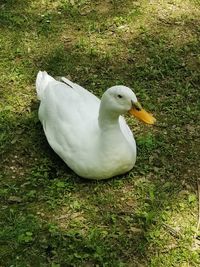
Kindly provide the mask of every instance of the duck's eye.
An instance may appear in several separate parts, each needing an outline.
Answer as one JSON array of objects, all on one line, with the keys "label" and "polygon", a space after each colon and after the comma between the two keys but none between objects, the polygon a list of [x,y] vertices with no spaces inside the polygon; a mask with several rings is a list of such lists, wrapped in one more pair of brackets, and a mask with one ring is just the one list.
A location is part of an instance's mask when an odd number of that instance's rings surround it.
[{"label": "duck's eye", "polygon": [[118,96],[117,94],[118,98],[122,98],[122,95],[119,94]]}]

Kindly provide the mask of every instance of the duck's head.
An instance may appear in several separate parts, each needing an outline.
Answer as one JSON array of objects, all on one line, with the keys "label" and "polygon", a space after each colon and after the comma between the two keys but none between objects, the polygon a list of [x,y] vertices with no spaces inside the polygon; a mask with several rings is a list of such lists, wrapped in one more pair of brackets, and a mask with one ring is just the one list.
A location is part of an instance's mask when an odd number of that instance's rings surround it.
[{"label": "duck's head", "polygon": [[137,118],[144,122],[148,124],[154,124],[156,120],[152,115],[144,110],[141,105],[138,101],[136,96],[134,92],[129,88],[125,86],[114,86],[110,88],[103,94],[102,101],[102,105],[104,102],[104,107],[107,111],[112,112],[118,115],[120,115],[124,114],[128,112],[133,115]]}]

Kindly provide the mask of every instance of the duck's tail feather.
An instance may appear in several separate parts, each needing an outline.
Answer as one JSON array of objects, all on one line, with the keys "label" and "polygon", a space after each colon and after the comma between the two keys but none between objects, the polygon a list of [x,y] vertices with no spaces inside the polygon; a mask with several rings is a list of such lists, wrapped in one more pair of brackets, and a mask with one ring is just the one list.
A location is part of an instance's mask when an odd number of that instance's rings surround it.
[{"label": "duck's tail feather", "polygon": [[54,81],[55,81],[54,78],[49,75],[48,74],[46,71],[39,71],[36,78],[36,85],[37,97],[40,101],[41,100],[44,92],[49,82]]}]

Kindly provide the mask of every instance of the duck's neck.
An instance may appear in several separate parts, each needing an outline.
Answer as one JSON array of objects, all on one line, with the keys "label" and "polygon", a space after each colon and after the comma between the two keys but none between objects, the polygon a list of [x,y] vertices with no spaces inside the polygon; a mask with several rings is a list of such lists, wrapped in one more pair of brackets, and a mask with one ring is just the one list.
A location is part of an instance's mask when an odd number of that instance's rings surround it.
[{"label": "duck's neck", "polygon": [[101,103],[99,112],[99,116],[98,120],[100,129],[104,131],[115,130],[116,130],[120,131],[119,118],[120,115],[117,113],[108,109],[103,103]]}]

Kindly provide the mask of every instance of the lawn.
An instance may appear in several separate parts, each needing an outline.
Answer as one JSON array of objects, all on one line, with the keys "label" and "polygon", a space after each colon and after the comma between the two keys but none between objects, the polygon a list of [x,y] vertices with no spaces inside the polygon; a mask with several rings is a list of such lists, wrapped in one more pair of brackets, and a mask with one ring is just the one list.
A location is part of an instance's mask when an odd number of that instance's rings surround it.
[{"label": "lawn", "polygon": [[[113,0],[98,1],[86,0],[41,0],[5,0],[0,3],[0,146],[0,197],[1,201],[0,226],[0,266],[5,267],[57,267],[78,266],[143,267],[200,266],[200,237],[197,227],[199,214],[198,207],[199,197],[197,187],[200,168],[200,2],[196,0],[171,0],[165,1],[153,0],[149,1]],[[123,84],[133,89],[143,106],[152,112],[157,119],[157,126],[147,126],[127,116],[128,123],[134,133],[138,149],[137,165],[128,174],[104,181],[87,181],[74,174],[51,149],[47,142],[37,115],[39,103],[35,91],[35,80],[38,70],[46,70],[53,76],[66,76],[100,97],[104,91],[112,85]]]}]

